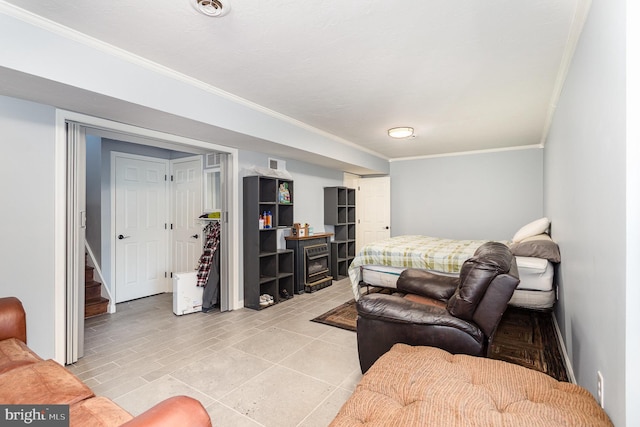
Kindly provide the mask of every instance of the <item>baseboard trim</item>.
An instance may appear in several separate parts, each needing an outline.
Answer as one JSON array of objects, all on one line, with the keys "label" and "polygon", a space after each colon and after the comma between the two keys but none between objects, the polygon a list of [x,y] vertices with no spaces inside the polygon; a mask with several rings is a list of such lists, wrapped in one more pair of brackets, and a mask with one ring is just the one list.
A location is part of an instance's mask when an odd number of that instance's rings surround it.
[{"label": "baseboard trim", "polygon": [[570,359],[569,360],[568,354],[557,320],[555,312],[552,315],[553,324],[555,329],[558,340],[558,344],[561,351],[562,355],[565,365],[568,377],[571,383],[578,384],[575,377]]}]

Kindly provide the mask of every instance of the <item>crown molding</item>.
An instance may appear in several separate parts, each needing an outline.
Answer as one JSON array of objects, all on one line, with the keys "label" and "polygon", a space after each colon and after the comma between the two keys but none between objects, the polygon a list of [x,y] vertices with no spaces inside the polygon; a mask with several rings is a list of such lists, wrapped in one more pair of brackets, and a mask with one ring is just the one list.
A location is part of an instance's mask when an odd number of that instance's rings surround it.
[{"label": "crown molding", "polygon": [[571,65],[572,60],[591,6],[591,0],[578,0],[565,47],[561,60],[550,102],[547,112],[545,123],[540,141],[540,145],[544,146],[548,136],[560,95]]},{"label": "crown molding", "polygon": [[516,151],[532,149],[540,149],[545,148],[540,144],[534,144],[536,145],[531,145],[501,148],[481,150],[466,151],[462,152],[417,156],[410,157],[396,158],[390,159],[390,162],[396,162],[429,159],[435,158],[452,157],[492,153],[499,152]]}]

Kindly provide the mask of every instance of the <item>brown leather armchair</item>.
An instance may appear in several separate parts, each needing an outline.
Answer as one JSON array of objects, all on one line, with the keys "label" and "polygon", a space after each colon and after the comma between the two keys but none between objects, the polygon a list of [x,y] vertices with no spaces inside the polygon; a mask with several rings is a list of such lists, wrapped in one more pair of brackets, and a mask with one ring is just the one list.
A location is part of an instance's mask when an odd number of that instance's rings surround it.
[{"label": "brown leather armchair", "polygon": [[479,247],[472,258],[465,261],[458,277],[444,276],[417,269],[408,269],[402,272],[397,282],[398,291],[406,295],[389,295],[377,293],[362,296],[357,303],[357,336],[359,357],[362,373],[366,372],[373,363],[396,343],[437,347],[453,353],[460,353],[478,356],[486,356],[494,334],[519,280],[515,258],[506,245],[496,242],[488,242]]}]

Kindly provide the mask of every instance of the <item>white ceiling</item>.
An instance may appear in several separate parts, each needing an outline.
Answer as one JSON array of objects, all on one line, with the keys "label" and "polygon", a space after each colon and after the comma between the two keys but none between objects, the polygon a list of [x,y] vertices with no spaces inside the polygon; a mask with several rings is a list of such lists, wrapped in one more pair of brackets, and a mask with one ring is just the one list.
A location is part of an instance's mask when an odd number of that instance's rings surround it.
[{"label": "white ceiling", "polygon": [[[400,1],[356,0],[309,1],[301,0],[229,0],[232,12],[221,18],[207,17],[196,12],[189,0],[89,1],[67,0],[7,0],[14,5],[203,82],[207,84],[392,159],[543,144],[546,131],[582,23],[579,12],[589,0],[406,0]],[[393,126],[413,126],[417,137],[404,140],[392,140],[385,131]]]}]

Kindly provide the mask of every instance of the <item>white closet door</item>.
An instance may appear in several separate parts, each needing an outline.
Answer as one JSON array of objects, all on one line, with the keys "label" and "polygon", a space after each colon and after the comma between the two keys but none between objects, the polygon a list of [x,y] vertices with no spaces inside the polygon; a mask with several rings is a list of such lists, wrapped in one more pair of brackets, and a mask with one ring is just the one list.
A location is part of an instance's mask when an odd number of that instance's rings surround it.
[{"label": "white closet door", "polygon": [[198,261],[202,253],[202,225],[198,219],[203,212],[203,194],[202,190],[203,174],[202,156],[171,160],[173,180],[171,184],[172,192],[172,247],[173,261],[172,273],[177,273],[195,271],[198,266]]},{"label": "white closet door", "polygon": [[116,266],[115,270],[115,302],[121,302],[169,291],[168,264],[167,250],[169,234],[168,229],[167,180],[169,164],[167,160],[114,153],[115,161],[115,239]]}]

